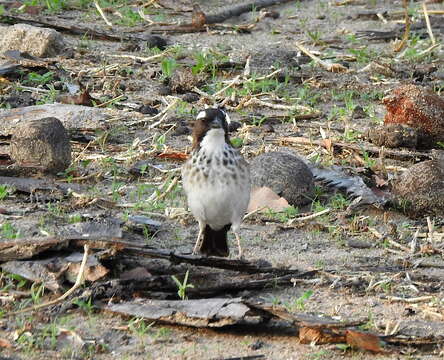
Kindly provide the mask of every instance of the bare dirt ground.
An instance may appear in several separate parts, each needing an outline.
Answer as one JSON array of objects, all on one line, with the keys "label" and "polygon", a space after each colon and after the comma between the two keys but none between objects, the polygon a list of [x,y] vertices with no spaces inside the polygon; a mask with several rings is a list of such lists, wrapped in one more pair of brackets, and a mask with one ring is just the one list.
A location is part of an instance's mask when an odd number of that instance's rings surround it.
[{"label": "bare dirt ground", "polygon": [[[242,75],[247,56],[251,55],[251,68],[256,77],[265,76],[280,68],[284,69],[285,77],[247,81],[222,93],[232,120],[243,125],[230,135],[242,142],[242,152],[248,160],[266,151],[285,149],[325,165],[340,165],[365,178],[371,187],[375,187],[374,175],[388,181],[417,160],[386,159],[383,165],[374,154],[344,149],[329,150],[322,146],[289,144],[283,137],[325,138],[362,145],[365,128],[382,123],[385,111],[380,99],[399,84],[412,83],[427,86],[439,93],[443,88],[442,48],[424,52],[431,44],[426,30],[412,32],[405,50],[395,53],[393,42],[358,36],[358,32],[368,30],[389,31],[397,27],[403,18],[402,1],[335,1],[313,0],[292,2],[266,8],[279,14],[279,18],[263,17],[257,10],[224,21],[234,26],[193,33],[159,33],[168,40],[167,54],[147,49],[143,43],[107,41],[63,33],[72,55],[57,57],[58,68],[48,83],[30,82],[31,87],[48,89],[51,84],[75,79],[88,86],[91,96],[104,101],[115,99],[105,110],[117,114],[108,129],[89,132],[76,131],[72,137],[73,165],[57,179],[82,185],[88,192],[89,198],[63,197],[56,200],[50,196],[31,201],[28,194],[12,192],[0,201],[3,240],[39,237],[59,233],[64,226],[92,220],[120,219],[123,229],[123,240],[142,243],[153,248],[190,254],[197,232],[197,226],[191,216],[185,213],[186,203],[179,183],[166,192],[182,162],[172,157],[164,159],[158,154],[185,153],[189,148],[189,128],[194,115],[237,75]],[[270,286],[259,290],[219,293],[219,297],[242,297],[283,306],[292,313],[301,312],[331,316],[338,320],[367,319],[360,329],[383,334],[395,329],[407,331],[410,325],[425,338],[437,337],[430,346],[392,345],[386,354],[377,354],[335,345],[299,344],[296,328],[236,326],[219,329],[203,329],[154,323],[100,311],[85,300],[69,306],[0,318],[0,339],[6,339],[13,348],[0,344],[0,359],[228,359],[260,355],[267,359],[437,359],[443,356],[440,343],[444,337],[443,285],[444,267],[442,252],[422,251],[412,254],[408,251],[414,234],[419,229],[419,245],[427,245],[425,217],[409,218],[397,209],[367,207],[349,210],[350,198],[318,182],[315,199],[299,212],[315,212],[331,207],[331,212],[310,220],[288,224],[294,214],[256,214],[245,221],[241,231],[246,260],[266,260],[274,266],[319,271],[310,279],[300,279],[285,286]],[[110,279],[141,265],[151,273],[184,274],[187,269],[197,297],[199,284],[209,286],[198,274],[206,271],[223,275],[224,271],[127,256],[123,262],[110,256],[103,261]],[[32,280],[25,281],[3,269],[0,275],[0,315],[55,296],[49,289],[36,300]],[[148,31],[147,23],[126,10],[137,5],[110,1],[101,5],[119,33],[138,34],[137,29]],[[164,87],[170,74],[165,67],[190,68],[199,64],[199,58],[203,64],[195,69],[202,80],[197,86],[201,91],[194,103],[183,100],[193,89],[178,92]],[[80,3],[44,16],[62,22],[76,22],[106,31],[107,27],[93,5],[81,7]],[[190,21],[192,3],[186,0],[178,2],[158,2],[172,7],[147,6],[151,18],[159,22]],[[262,92],[262,101],[288,106],[305,106],[321,114],[304,120],[302,114],[287,108],[272,108],[256,105],[238,106],[247,99],[257,97]],[[342,64],[350,71],[342,73],[329,72],[298,52],[297,41],[325,60]],[[149,128],[156,120],[135,110],[144,105],[163,111],[177,97],[181,99],[159,126]],[[127,223],[130,215],[145,215],[162,223],[157,230],[137,231]],[[376,61],[395,69],[390,75],[364,69]],[[219,1],[198,1],[206,14],[222,10]],[[72,337],[64,344],[60,338],[61,328],[81,338],[83,346],[80,351]],[[413,20],[422,20],[421,3],[409,2],[409,11]],[[35,90],[24,105],[53,101]],[[8,93],[2,93],[0,102],[3,108],[20,106]],[[127,297],[154,297],[164,290],[160,288],[155,291],[136,291]],[[30,69],[8,79],[15,85],[27,81]],[[434,232],[444,232],[442,219],[434,218]],[[232,31],[242,24],[254,24],[247,33]],[[241,65],[223,68],[214,65],[230,61]],[[431,74],[423,70],[432,65],[439,69]],[[13,93],[20,100],[26,99],[17,88]],[[146,61],[140,59],[162,53],[157,59]],[[140,160],[143,171],[131,171]],[[442,4],[430,4],[429,9],[442,9]],[[230,237],[230,245],[235,255],[235,240]],[[232,6],[237,1],[225,1],[224,7]],[[435,34],[438,41],[443,39],[439,29]],[[174,292],[168,299],[178,299]],[[125,15],[121,19],[113,10]],[[442,236],[435,245],[439,248]]]}]

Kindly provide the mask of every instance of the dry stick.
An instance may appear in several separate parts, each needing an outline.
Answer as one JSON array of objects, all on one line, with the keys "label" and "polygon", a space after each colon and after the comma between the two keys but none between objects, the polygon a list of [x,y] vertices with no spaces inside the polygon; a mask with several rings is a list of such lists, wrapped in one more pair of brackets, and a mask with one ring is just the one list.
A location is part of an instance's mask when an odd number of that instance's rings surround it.
[{"label": "dry stick", "polygon": [[393,296],[387,296],[387,300],[392,301],[396,301],[408,303],[410,304],[415,303],[429,301],[433,300],[436,297],[434,296],[424,296],[412,298],[405,298]]},{"label": "dry stick", "polygon": [[13,24],[18,23],[26,23],[32,25],[42,26],[52,28],[59,31],[82,36],[87,36],[96,39],[114,41],[120,41],[124,40],[129,41],[149,41],[151,38],[154,42],[158,42],[158,36],[144,33],[138,34],[132,33],[132,34],[120,32],[118,33],[114,33],[110,31],[100,31],[87,26],[82,26],[75,24],[64,25],[56,22],[50,19],[37,19],[30,17],[32,16],[5,14],[1,16],[9,22]]},{"label": "dry stick", "polygon": [[161,119],[155,123],[148,126],[148,129],[152,129],[154,128],[163,122],[164,122],[169,111],[174,108],[177,104],[179,99],[178,98],[174,98],[174,100],[163,110],[158,114],[154,116],[147,119],[143,119],[135,121],[132,122],[127,124],[127,125],[131,126],[155,120],[159,118]]},{"label": "dry stick", "polygon": [[312,219],[330,212],[332,210],[329,208],[323,210],[313,214],[301,217],[297,217],[292,219],[289,221],[288,220],[288,224],[293,224],[294,222],[307,220]]},{"label": "dry stick", "polygon": [[98,1],[94,1],[94,4],[99,13],[105,22],[108,26],[112,27],[113,25],[106,17],[103,11],[100,6],[97,2]]},{"label": "dry stick", "polygon": [[403,0],[404,11],[405,25],[405,29],[403,37],[401,41],[398,45],[394,50],[396,52],[400,52],[405,46],[409,37],[410,29],[411,24],[408,12],[408,0]]},{"label": "dry stick", "polygon": [[417,242],[420,229],[418,228],[415,233],[411,242],[410,247],[410,253],[415,254],[418,249],[418,242]]},{"label": "dry stick", "polygon": [[150,62],[154,60],[157,60],[167,55],[171,52],[172,52],[172,49],[170,48],[158,54],[148,57],[142,57],[124,54],[105,54],[105,55],[114,57],[127,58],[137,61],[144,62]]},{"label": "dry stick", "polygon": [[283,110],[290,111],[294,110],[303,112],[307,112],[311,115],[315,116],[320,115],[320,112],[311,108],[301,105],[286,105],[269,103],[261,100],[255,97],[253,97],[238,105],[243,105],[239,108],[244,107],[246,107],[252,105],[256,105],[266,107],[277,110]]},{"label": "dry stick", "polygon": [[120,95],[103,103],[101,103],[95,106],[98,107],[103,107],[109,104],[121,99],[122,98],[126,96],[127,95],[121,94],[123,95]]},{"label": "dry stick", "polygon": [[[425,159],[431,159],[431,154],[427,152],[416,152],[412,151],[408,152],[402,151],[385,149],[385,156],[387,157],[401,159],[410,159],[414,158]],[[371,146],[366,144],[359,145],[333,141],[332,144],[334,146],[354,150],[360,152],[365,151],[374,154],[379,154],[380,148],[375,146]],[[320,140],[312,140],[307,138],[301,137],[283,137],[275,140],[275,142],[287,142],[292,144],[309,145],[315,145],[325,147],[324,141]]]},{"label": "dry stick", "polygon": [[432,246],[434,245],[434,240],[433,236],[434,230],[434,225],[431,221],[430,217],[428,216],[427,216],[428,234],[429,239]]},{"label": "dry stick", "polygon": [[290,0],[255,0],[248,3],[234,6],[230,8],[225,9],[219,13],[206,15],[206,24],[210,24],[221,23],[228,19],[232,17],[236,17],[246,12],[256,11],[266,7],[268,7],[279,4],[283,4],[292,1]]},{"label": "dry stick", "polygon": [[423,1],[422,6],[424,15],[427,27],[427,30],[433,46],[434,44],[435,46],[436,41],[434,36],[432,30],[428,13],[428,12],[425,1],[424,3]]},{"label": "dry stick", "polygon": [[297,42],[295,43],[296,47],[302,52],[308,56],[313,60],[319,65],[328,71],[336,73],[343,72],[347,72],[348,70],[347,68],[342,65],[338,63],[331,63],[324,61],[315,55],[306,48],[301,44]]},{"label": "dry stick", "polygon": [[69,296],[77,289],[81,286],[84,278],[85,266],[87,261],[89,249],[89,245],[85,243],[84,248],[84,253],[78,275],[77,276],[75,284],[66,292],[61,296],[51,301],[41,304],[36,305],[13,312],[6,314],[6,316],[10,316],[20,314],[31,311],[33,311],[50,306],[57,304],[64,300]]},{"label": "dry stick", "polygon": [[180,177],[174,177],[173,179],[166,190],[158,196],[157,197],[155,200],[158,201],[164,198],[174,187],[178,182],[179,178]]}]

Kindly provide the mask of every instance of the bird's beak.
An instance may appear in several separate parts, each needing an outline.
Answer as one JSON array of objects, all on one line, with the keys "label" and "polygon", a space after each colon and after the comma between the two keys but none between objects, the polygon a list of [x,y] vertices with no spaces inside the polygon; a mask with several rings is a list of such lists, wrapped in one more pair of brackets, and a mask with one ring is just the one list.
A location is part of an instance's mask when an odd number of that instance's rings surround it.
[{"label": "bird's beak", "polygon": [[217,117],[210,123],[210,127],[213,129],[218,129],[223,128],[222,120],[218,117]]}]

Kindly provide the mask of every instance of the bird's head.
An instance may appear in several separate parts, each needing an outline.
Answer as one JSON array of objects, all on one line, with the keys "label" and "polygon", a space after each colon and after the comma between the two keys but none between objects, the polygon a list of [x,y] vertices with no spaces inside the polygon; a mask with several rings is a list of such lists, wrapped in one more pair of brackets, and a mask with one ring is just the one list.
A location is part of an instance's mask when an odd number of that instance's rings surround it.
[{"label": "bird's head", "polygon": [[193,128],[192,136],[193,138],[193,143],[192,148],[195,149],[199,148],[203,140],[212,141],[223,141],[230,144],[228,133],[228,126],[230,122],[230,118],[224,110],[220,108],[207,108],[207,109],[200,111],[196,118]]}]

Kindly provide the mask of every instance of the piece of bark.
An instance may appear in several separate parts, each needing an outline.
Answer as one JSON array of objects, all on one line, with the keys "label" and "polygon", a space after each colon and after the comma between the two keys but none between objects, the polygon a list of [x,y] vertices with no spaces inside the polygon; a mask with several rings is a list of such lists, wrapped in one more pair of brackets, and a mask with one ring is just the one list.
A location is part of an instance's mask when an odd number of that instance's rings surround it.
[{"label": "piece of bark", "polygon": [[[78,184],[70,184],[66,183],[56,182],[50,179],[44,179],[24,178],[12,177],[0,176],[0,184],[9,186],[13,188],[17,191],[32,194],[44,193],[51,194],[53,197],[58,198],[68,194],[71,191],[82,192],[84,188]],[[0,172],[1,175],[1,169]]]},{"label": "piece of bark", "polygon": [[15,129],[11,139],[10,152],[11,159],[15,161],[19,166],[35,166],[42,167],[42,171],[56,174],[64,170],[71,164],[71,148],[68,135],[62,123],[57,118],[49,117],[40,119],[27,121],[21,124]]},{"label": "piece of bark", "polygon": [[46,104],[40,105],[30,106],[12,109],[4,109],[0,110],[0,136],[9,136],[13,134],[14,130],[20,123],[33,120],[49,117],[54,117],[60,120],[67,130],[105,130],[110,126],[107,122],[114,114],[106,109],[95,108],[77,105],[63,104]]},{"label": "piece of bark", "polygon": [[31,16],[24,14],[19,15],[8,13],[1,16],[10,23],[21,23],[51,28],[58,31],[83,36],[86,32],[90,38],[113,41],[122,41],[122,40],[138,42],[144,42],[148,48],[152,48],[156,47],[162,50],[167,44],[167,40],[161,36],[153,35],[148,30],[144,33],[126,33],[109,29],[103,31],[84,25],[80,25],[77,23],[64,22],[62,23],[49,17],[38,16]]},{"label": "piece of bark", "polygon": [[253,1],[250,1],[244,4],[241,4],[226,8],[218,13],[206,15],[206,24],[210,24],[221,23],[230,18],[235,17],[247,12],[253,11],[257,11],[263,8],[267,7],[286,3],[291,1],[289,0],[257,0]]},{"label": "piece of bark", "polygon": [[138,300],[107,305],[101,308],[107,311],[118,313],[128,316],[134,316],[163,323],[183,325],[197,327],[222,327],[245,322],[248,320],[256,322],[263,319],[257,315],[253,317],[249,315],[251,309],[244,304],[240,298],[227,299],[215,298],[210,299],[188,300],[178,301],[156,300]]}]

